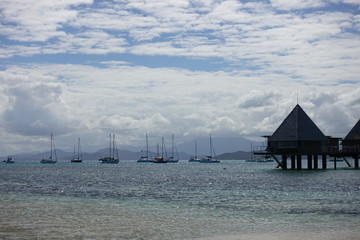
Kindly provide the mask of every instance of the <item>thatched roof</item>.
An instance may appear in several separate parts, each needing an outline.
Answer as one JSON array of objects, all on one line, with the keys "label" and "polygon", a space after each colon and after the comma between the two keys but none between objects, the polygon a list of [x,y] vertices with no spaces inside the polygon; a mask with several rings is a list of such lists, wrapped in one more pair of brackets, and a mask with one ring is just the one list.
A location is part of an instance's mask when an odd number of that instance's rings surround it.
[{"label": "thatched roof", "polygon": [[325,135],[322,132],[315,124],[299,105],[296,105],[295,107],[285,119],[269,139],[271,141],[325,141],[326,139]]},{"label": "thatched roof", "polygon": [[343,141],[356,140],[360,140],[360,120],[358,120],[358,121],[355,125],[350,131],[344,139]]}]

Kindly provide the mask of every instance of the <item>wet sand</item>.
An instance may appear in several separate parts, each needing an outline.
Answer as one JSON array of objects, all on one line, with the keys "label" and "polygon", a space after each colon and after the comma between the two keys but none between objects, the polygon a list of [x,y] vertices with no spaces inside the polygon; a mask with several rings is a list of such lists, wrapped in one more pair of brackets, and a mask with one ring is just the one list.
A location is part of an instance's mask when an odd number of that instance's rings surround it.
[{"label": "wet sand", "polygon": [[341,231],[325,232],[298,232],[270,233],[266,233],[238,235],[233,235],[221,236],[204,238],[192,239],[195,240],[360,240],[360,229],[355,231],[345,231],[339,230]]}]

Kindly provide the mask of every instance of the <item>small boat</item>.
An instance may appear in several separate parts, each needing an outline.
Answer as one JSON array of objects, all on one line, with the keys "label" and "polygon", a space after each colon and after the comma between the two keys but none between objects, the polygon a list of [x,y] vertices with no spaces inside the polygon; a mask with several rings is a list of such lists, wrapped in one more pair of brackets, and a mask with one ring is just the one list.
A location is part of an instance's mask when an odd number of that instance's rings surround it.
[{"label": "small boat", "polygon": [[[51,140],[50,153],[50,157],[48,158],[44,158],[40,161],[41,163],[52,164],[57,162],[57,158],[55,146],[53,139],[53,135],[51,132]],[[53,154],[55,157],[55,159],[53,159]]]},{"label": "small boat", "polygon": [[265,156],[260,157],[262,158],[256,159],[256,162],[262,162],[260,163],[269,162],[274,162],[274,159],[272,157],[268,155],[263,155]]},{"label": "small boat", "polygon": [[148,140],[148,136],[146,132],[146,154],[145,156],[141,156],[139,160],[137,160],[137,162],[142,163],[150,163],[154,161],[150,156],[149,158],[149,153]]},{"label": "small boat", "polygon": [[195,139],[195,155],[188,160],[188,162],[200,162],[201,158],[200,160],[197,156],[197,143]]},{"label": "small boat", "polygon": [[[176,146],[174,144],[174,135],[172,135],[172,154],[167,160],[168,163],[177,163],[179,160],[179,158]],[[175,158],[175,151],[174,151],[176,148],[176,155],[177,155],[176,157],[178,158]]]},{"label": "small boat", "polygon": [[105,157],[98,158],[100,159],[98,160],[102,163],[115,164],[119,163],[118,151],[116,145],[115,138],[115,134],[113,134],[113,137],[110,133],[109,138],[109,156]]},{"label": "small boat", "polygon": [[221,161],[216,158],[215,150],[212,142],[211,133],[210,136],[210,155],[203,157],[200,161],[200,163],[218,163]]},{"label": "small boat", "polygon": [[6,160],[3,161],[6,163],[15,163],[15,158],[14,160],[13,156],[8,156]]},{"label": "small boat", "polygon": [[162,153],[160,156],[159,151],[159,146],[157,143],[157,156],[154,158],[153,163],[167,163],[167,159],[166,158],[165,159],[163,155],[164,153],[164,139],[162,136]]},{"label": "small boat", "polygon": [[74,155],[72,159],[71,160],[72,163],[81,163],[83,161],[82,158],[80,143],[80,136],[78,139],[78,145],[77,154],[76,156],[75,149],[75,145],[74,148]]}]

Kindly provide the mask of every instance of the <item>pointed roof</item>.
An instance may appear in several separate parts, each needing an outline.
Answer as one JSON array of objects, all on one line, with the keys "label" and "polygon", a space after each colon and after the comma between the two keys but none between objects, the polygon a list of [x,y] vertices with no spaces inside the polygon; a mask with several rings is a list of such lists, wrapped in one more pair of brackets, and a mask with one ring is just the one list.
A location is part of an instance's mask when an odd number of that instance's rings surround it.
[{"label": "pointed roof", "polygon": [[360,118],[357,123],[355,125],[346,136],[344,139],[344,141],[353,140],[360,140]]},{"label": "pointed roof", "polygon": [[315,124],[300,106],[297,104],[293,110],[290,113],[276,130],[269,140],[272,141],[322,141],[327,140],[325,136],[322,132]]}]

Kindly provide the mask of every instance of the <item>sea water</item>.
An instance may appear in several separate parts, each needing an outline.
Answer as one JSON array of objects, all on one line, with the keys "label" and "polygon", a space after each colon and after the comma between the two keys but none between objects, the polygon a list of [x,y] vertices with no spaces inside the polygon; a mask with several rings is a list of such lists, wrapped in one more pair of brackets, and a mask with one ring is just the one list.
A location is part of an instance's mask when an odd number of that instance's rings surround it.
[{"label": "sea water", "polygon": [[336,239],[360,239],[360,171],[352,169],[305,171],[286,171],[275,169],[276,163],[248,163],[244,161],[224,161],[214,164],[190,163],[183,161],[172,164],[137,163],[133,161],[122,161],[118,164],[103,164],[92,161],[85,161],[81,163],[59,162],[55,164],[42,164],[35,162],[19,162],[12,164],[0,163],[0,239],[227,239],[276,239],[280,236],[287,240],[292,233],[310,234],[307,239],[328,239],[332,236]]}]

